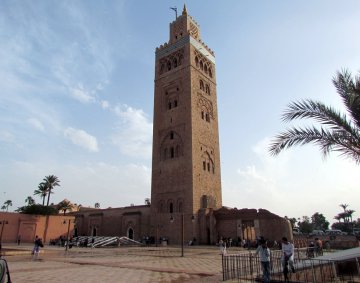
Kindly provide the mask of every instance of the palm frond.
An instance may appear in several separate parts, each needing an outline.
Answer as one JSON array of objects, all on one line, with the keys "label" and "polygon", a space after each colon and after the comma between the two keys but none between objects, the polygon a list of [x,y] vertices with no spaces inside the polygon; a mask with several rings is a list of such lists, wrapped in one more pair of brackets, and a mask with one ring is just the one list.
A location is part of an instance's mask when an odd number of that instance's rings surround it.
[{"label": "palm frond", "polygon": [[322,128],[318,129],[314,127],[312,128],[297,128],[293,127],[277,135],[271,144],[270,143],[269,151],[271,155],[278,155],[282,150],[298,145],[304,145],[310,143],[312,143],[319,146],[321,150],[324,157],[328,155],[330,151],[337,151],[342,155],[354,159],[356,163],[360,164],[360,152],[359,145],[356,140],[349,138],[349,134],[344,131],[331,131]]},{"label": "palm frond", "polygon": [[359,133],[346,118],[346,115],[341,115],[341,113],[335,110],[331,107],[327,107],[323,103],[307,99],[309,100],[303,100],[299,102],[293,102],[289,104],[287,109],[282,116],[282,120],[286,122],[291,121],[295,119],[304,119],[302,118],[313,119],[328,127],[333,130],[344,130],[355,136],[356,138],[360,138]]},{"label": "palm frond", "polygon": [[342,71],[337,73],[333,79],[333,83],[336,88],[338,93],[341,97],[346,108],[351,118],[353,123],[357,126],[358,130],[360,129],[360,77],[356,75],[353,81],[351,73],[346,70]]},{"label": "palm frond", "polygon": [[315,128],[291,128],[280,134],[275,137],[274,141],[270,144],[269,151],[271,155],[277,155],[283,150],[296,145],[303,145],[308,143],[312,143],[319,146],[324,157],[325,157],[332,151],[338,152],[341,156],[350,157],[358,164],[360,163],[360,75],[353,79],[349,71],[343,70],[342,72],[338,72],[333,79],[333,83],[342,99],[348,114],[342,114],[334,109],[320,102],[308,99],[290,103],[282,116],[283,121],[288,122],[297,119],[311,119],[323,126],[319,129]]}]

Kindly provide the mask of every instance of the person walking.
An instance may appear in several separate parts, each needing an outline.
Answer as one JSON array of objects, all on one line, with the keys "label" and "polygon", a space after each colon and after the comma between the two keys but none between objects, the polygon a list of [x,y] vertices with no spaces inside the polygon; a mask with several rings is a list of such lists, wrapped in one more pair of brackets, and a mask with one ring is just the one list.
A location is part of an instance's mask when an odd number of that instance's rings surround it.
[{"label": "person walking", "polygon": [[294,274],[295,273],[294,262],[294,246],[291,242],[290,243],[286,237],[283,237],[282,240],[282,246],[281,244],[282,250],[282,257],[281,259],[283,270],[288,266],[286,265],[290,265],[291,270]]},{"label": "person walking", "polygon": [[226,253],[226,244],[225,242],[221,237],[219,241],[220,254],[225,255]]},{"label": "person walking", "polygon": [[265,283],[269,283],[270,281],[270,250],[267,245],[267,243],[265,239],[261,239],[255,253],[257,255],[259,255],[262,268],[263,276],[263,282]]},{"label": "person walking", "polygon": [[34,242],[34,248],[33,246],[32,255],[33,253],[35,260],[38,256],[40,251],[40,247],[43,247],[43,244],[41,238],[40,238],[36,235]]}]

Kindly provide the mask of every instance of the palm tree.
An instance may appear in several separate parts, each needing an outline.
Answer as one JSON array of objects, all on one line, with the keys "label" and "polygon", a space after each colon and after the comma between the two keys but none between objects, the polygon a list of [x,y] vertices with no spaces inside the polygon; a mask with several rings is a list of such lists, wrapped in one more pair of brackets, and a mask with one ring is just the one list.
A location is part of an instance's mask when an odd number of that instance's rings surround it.
[{"label": "palm tree", "polygon": [[346,204],[340,204],[339,206],[343,208],[344,212],[346,212],[346,208],[350,205]]},{"label": "palm tree", "polygon": [[60,186],[60,181],[57,176],[53,175],[48,175],[50,176],[46,176],[43,180],[45,183],[48,189],[48,193],[47,206],[49,206],[50,196],[54,187],[59,186]]},{"label": "palm tree", "polygon": [[67,200],[65,200],[61,201],[57,206],[57,208],[59,211],[63,211],[64,216],[67,210],[72,211],[73,207],[73,203],[72,205],[71,202]]},{"label": "palm tree", "polygon": [[283,150],[291,147],[295,145],[302,145],[312,143],[319,146],[324,157],[325,157],[332,151],[340,153],[340,155],[351,158],[358,164],[360,164],[360,76],[357,76],[353,79],[350,72],[344,70],[337,73],[333,79],[333,83],[345,106],[348,114],[342,114],[331,107],[329,107],[320,102],[311,100],[303,100],[299,102],[292,102],[282,116],[282,120],[286,122],[298,119],[312,119],[324,126],[319,128],[315,127],[298,128],[293,127],[277,135],[269,147],[270,154],[277,155]]},{"label": "palm tree", "polygon": [[44,207],[45,201],[45,197],[48,195],[49,191],[48,193],[48,188],[46,184],[46,183],[43,182],[38,185],[38,189],[34,191],[34,195],[39,195],[41,196],[43,200],[42,204]]},{"label": "palm tree", "polygon": [[25,203],[26,203],[30,206],[35,204],[35,200],[30,196],[29,196],[25,199]]},{"label": "palm tree", "polygon": [[5,201],[3,206],[2,209],[4,206],[4,211],[6,208],[6,212],[8,212],[9,205],[10,206],[12,206],[12,201],[10,200],[6,200],[8,201]]},{"label": "palm tree", "polygon": [[353,218],[352,217],[355,212],[355,210],[349,209],[350,210],[346,210],[346,212],[348,220],[349,221],[352,223],[353,222]]},{"label": "palm tree", "polygon": [[333,218],[338,221],[340,223],[342,218],[341,215],[337,214],[339,215],[337,215]]}]

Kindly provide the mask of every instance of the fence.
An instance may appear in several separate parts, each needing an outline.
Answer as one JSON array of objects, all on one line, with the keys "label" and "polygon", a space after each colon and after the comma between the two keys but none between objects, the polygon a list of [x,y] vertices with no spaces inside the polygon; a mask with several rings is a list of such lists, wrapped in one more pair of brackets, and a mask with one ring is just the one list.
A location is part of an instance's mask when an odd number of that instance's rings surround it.
[{"label": "fence", "polygon": [[[292,273],[291,269],[283,269],[281,262],[281,251],[273,251],[271,257],[271,270],[270,274],[271,282],[292,282],[317,283],[340,282],[360,282],[360,281],[354,281],[355,279],[359,280],[359,263],[358,259],[354,259],[340,262],[336,261],[316,259],[312,258],[306,258],[306,249],[297,249],[295,253],[294,263],[295,273]],[[262,282],[262,270],[260,261],[258,256],[251,252],[249,253],[222,255],[223,280],[236,280],[239,282]]]}]

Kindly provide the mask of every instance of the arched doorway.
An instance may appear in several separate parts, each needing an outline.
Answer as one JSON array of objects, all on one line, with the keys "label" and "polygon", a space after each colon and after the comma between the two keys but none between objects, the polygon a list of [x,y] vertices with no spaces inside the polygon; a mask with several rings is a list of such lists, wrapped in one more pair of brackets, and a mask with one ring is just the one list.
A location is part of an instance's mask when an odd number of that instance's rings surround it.
[{"label": "arched doorway", "polygon": [[128,233],[127,237],[130,239],[134,239],[134,230],[131,228],[128,229]]},{"label": "arched doorway", "polygon": [[95,227],[93,227],[92,232],[92,236],[97,236],[97,228]]}]

